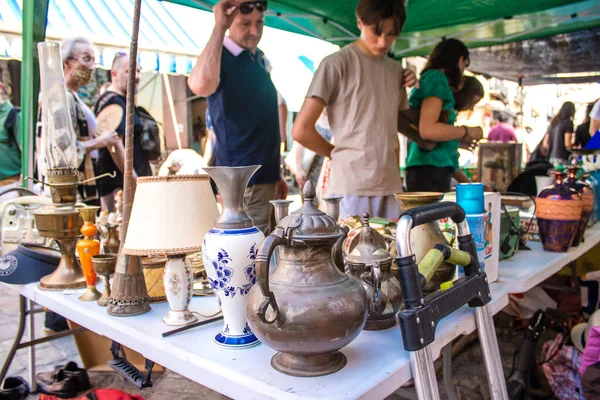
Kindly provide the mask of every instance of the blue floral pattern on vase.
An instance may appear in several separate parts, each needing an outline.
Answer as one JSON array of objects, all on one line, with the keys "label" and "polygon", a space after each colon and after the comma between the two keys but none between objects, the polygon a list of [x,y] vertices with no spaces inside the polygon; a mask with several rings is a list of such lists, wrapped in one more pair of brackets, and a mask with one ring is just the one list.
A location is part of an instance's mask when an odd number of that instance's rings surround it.
[{"label": "blue floral pattern on vase", "polygon": [[248,266],[244,268],[244,273],[248,282],[248,283],[239,288],[240,295],[247,295],[252,287],[257,282],[255,266],[255,262],[257,254],[257,247],[255,243],[250,249],[248,257],[251,261],[251,262]]},{"label": "blue floral pattern on vase", "polygon": [[208,278],[211,287],[215,292],[221,290],[225,290],[226,295],[230,294],[232,287],[227,287],[227,285],[231,280],[234,274],[234,270],[228,266],[232,261],[228,254],[225,250],[221,248],[217,255],[218,258],[217,261],[207,258],[212,264],[216,275],[217,275],[216,279]]}]

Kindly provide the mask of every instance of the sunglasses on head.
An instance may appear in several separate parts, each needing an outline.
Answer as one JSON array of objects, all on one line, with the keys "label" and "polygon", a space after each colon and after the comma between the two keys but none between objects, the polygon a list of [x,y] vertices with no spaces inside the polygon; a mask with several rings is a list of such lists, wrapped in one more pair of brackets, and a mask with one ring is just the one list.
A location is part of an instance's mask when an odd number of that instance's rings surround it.
[{"label": "sunglasses on head", "polygon": [[248,14],[252,13],[255,8],[258,12],[262,12],[266,11],[268,7],[267,2],[266,0],[258,0],[260,1],[243,2],[240,4],[239,9],[242,14]]}]

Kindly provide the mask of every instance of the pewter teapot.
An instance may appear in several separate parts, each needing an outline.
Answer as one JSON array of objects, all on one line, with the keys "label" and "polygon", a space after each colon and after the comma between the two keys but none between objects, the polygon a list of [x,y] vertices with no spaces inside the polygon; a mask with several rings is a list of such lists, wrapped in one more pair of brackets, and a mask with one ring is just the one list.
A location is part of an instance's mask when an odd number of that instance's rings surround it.
[{"label": "pewter teapot", "polygon": [[365,289],[369,303],[368,317],[364,330],[383,330],[394,326],[396,321],[396,315],[402,304],[400,284],[396,277],[391,272],[393,258],[385,248],[385,241],[382,235],[371,227],[369,223],[370,215],[366,212],[363,216],[363,226],[356,237],[357,242],[346,257],[346,274],[358,279]]},{"label": "pewter teapot", "polygon": [[[278,351],[271,361],[271,365],[280,372],[296,376],[318,376],[332,373],[342,368],[346,363],[346,358],[339,350],[357,337],[364,326],[367,315],[367,297],[362,285],[355,279],[344,274],[336,267],[332,255],[332,247],[345,233],[331,217],[317,209],[313,204],[315,193],[314,184],[308,180],[303,191],[303,204],[300,209],[283,218],[273,232],[260,245],[255,265],[258,282],[250,291],[246,311],[248,322],[255,335],[266,345]],[[269,268],[272,254],[278,248],[278,261],[271,273]]]}]

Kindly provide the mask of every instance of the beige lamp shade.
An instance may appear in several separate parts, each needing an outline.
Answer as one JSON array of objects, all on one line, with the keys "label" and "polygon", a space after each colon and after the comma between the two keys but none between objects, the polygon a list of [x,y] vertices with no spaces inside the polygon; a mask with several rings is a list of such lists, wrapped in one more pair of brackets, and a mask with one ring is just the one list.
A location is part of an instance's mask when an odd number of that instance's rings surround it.
[{"label": "beige lamp shade", "polygon": [[143,256],[168,255],[166,256],[182,255],[200,251],[204,236],[214,225],[219,214],[215,198],[212,191],[208,175],[186,175],[155,177],[138,177],[136,191],[126,238],[123,249],[125,254]]}]

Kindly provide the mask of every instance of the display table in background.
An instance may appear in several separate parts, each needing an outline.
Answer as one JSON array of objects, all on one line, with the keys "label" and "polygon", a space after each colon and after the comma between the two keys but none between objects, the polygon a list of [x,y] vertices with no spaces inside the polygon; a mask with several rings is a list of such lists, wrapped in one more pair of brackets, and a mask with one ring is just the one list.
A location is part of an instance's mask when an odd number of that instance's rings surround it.
[{"label": "display table in background", "polygon": [[543,251],[541,242],[528,242],[527,245],[531,250],[520,250],[511,258],[500,262],[499,267],[498,282],[504,284],[509,294],[516,293],[523,293],[536,286],[553,275],[572,262],[576,260],[600,242],[600,223],[585,232],[585,241],[578,246],[570,248],[567,253],[556,253]]}]

